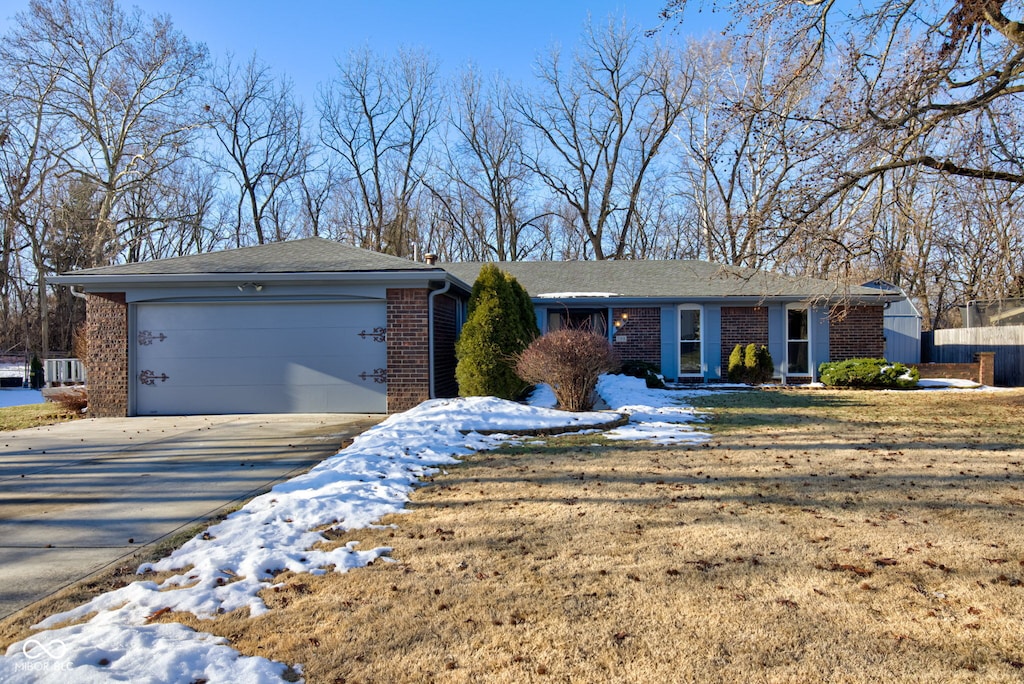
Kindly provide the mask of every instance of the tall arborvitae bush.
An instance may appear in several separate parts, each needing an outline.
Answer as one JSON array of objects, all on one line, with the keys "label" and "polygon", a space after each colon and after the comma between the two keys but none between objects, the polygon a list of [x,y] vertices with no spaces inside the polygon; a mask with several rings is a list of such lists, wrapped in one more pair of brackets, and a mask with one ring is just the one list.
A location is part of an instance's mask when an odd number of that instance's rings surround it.
[{"label": "tall arborvitae bush", "polygon": [[487,264],[481,270],[474,284],[468,305],[468,316],[456,345],[457,368],[456,373],[460,396],[492,396],[508,399],[517,399],[529,386],[515,372],[516,358],[539,334],[533,307],[528,294],[516,280],[493,264]]},{"label": "tall arborvitae bush", "polygon": [[45,384],[44,366],[38,357],[38,355],[33,355],[30,364],[30,371],[29,375],[30,385],[31,388],[37,390],[41,389]]}]

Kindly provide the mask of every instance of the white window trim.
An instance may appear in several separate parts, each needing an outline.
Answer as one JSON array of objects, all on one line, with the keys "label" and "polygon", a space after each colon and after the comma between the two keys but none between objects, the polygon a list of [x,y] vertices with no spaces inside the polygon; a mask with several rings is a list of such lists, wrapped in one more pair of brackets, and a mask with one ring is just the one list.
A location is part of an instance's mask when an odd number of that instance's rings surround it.
[{"label": "white window trim", "polygon": [[677,306],[677,312],[676,316],[677,324],[681,323],[681,312],[687,310],[691,311],[695,310],[699,312],[699,338],[700,372],[694,372],[684,373],[681,367],[681,350],[680,346],[683,341],[681,337],[682,333],[681,327],[679,328],[676,343],[676,353],[680,358],[676,359],[680,366],[678,374],[678,377],[685,377],[689,378],[704,377],[707,369],[704,355],[705,327],[706,319],[703,305],[699,304],[682,304]]},{"label": "white window trim", "polygon": [[[811,314],[812,307],[807,304],[788,304],[785,308],[785,315],[783,323],[784,343],[783,348],[784,352],[783,375],[783,382],[787,376],[804,378],[805,377],[814,378],[815,361],[813,357],[814,352],[813,337],[813,328]],[[806,373],[791,373],[789,370],[789,344],[790,340],[789,335],[788,313],[792,310],[801,310],[806,312],[807,320],[807,336],[806,340],[794,340],[797,341],[806,341],[808,348],[808,369]]]}]

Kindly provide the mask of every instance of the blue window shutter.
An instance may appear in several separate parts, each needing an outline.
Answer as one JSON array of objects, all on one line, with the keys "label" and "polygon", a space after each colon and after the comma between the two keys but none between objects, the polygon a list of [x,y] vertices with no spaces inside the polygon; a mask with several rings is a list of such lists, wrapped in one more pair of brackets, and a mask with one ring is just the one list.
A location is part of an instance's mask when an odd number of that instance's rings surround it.
[{"label": "blue window shutter", "polygon": [[811,340],[812,348],[810,369],[813,382],[818,380],[818,365],[830,360],[829,330],[828,311],[826,307],[810,307],[809,314],[809,323],[811,330]]},{"label": "blue window shutter", "polygon": [[768,348],[774,364],[776,377],[784,377],[785,363],[785,346],[786,342],[785,335],[785,309],[783,305],[769,305],[768,310]]},{"label": "blue window shutter", "polygon": [[720,379],[722,375],[721,359],[722,355],[721,332],[721,305],[706,304],[703,308],[703,319],[701,323],[701,335],[703,339],[703,360],[705,369],[704,374],[705,381],[712,379]]},{"label": "blue window shutter", "polygon": [[546,308],[534,305],[534,312],[537,325],[541,335],[545,335],[549,332],[547,324],[547,313]]},{"label": "blue window shutter", "polygon": [[679,331],[678,312],[675,306],[662,306],[661,311],[661,372],[667,379],[677,379],[679,371]]}]

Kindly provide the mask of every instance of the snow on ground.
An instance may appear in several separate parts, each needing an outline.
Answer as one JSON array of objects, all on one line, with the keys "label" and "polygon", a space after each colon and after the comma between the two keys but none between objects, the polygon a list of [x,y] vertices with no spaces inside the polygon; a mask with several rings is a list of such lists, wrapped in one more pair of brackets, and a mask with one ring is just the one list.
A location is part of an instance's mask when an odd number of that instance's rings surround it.
[{"label": "snow on ground", "polygon": [[18,388],[4,388],[0,390],[0,408],[43,403],[46,402],[41,392],[37,390]]},{"label": "snow on ground", "polygon": [[26,371],[26,364],[23,362],[12,363],[8,362],[0,362],[0,377],[11,377],[24,378]]},{"label": "snow on ground", "polygon": [[[245,657],[226,646],[224,640],[177,625],[148,625],[146,619],[161,610],[189,611],[203,618],[244,607],[254,616],[268,610],[256,593],[274,584],[274,576],[284,569],[309,573],[342,572],[376,561],[388,562],[389,547],[361,550],[352,542],[329,552],[311,548],[326,539],[318,530],[348,530],[369,526],[388,513],[400,512],[420,479],[474,451],[494,448],[513,438],[516,430],[568,426],[584,428],[610,420],[607,412],[569,413],[485,397],[428,401],[405,413],[394,415],[358,437],[353,444],[301,476],[280,484],[158,562],[142,566],[139,571],[180,571],[162,582],[144,579],[97,597],[85,605],[45,619],[35,627],[45,630],[22,642],[12,644],[0,661],[0,682],[104,682],[114,680],[138,682],[188,681],[229,682],[281,681],[286,665],[261,658]],[[96,613],[84,623],[56,629],[61,622],[84,619]],[[504,432],[486,436],[477,431]]]},{"label": "snow on ground", "polygon": [[605,437],[614,440],[643,440],[659,444],[669,445],[702,443],[710,439],[710,433],[695,430],[690,424],[704,420],[705,414],[695,411],[692,406],[685,405],[686,397],[679,391],[648,388],[643,380],[622,375],[604,375],[599,379],[597,391],[613,411],[629,414],[630,424],[605,432]]},{"label": "snow on ground", "polygon": [[917,384],[919,388],[930,389],[946,389],[950,388],[963,389],[978,389],[986,387],[972,380],[954,379],[919,379]]},{"label": "snow on ground", "polygon": [[[43,403],[44,399],[38,390],[24,389],[20,388],[0,388],[0,408]],[[11,363],[7,362],[0,362],[0,377],[7,378],[24,378],[26,370],[24,362]]]},{"label": "snow on ground", "polygon": [[[385,514],[401,511],[413,488],[423,478],[475,451],[494,448],[526,429],[572,426],[582,429],[608,421],[607,411],[575,414],[550,409],[554,402],[550,388],[540,388],[526,405],[489,398],[431,400],[405,413],[396,414],[359,436],[350,446],[302,475],[278,485],[156,563],[141,566],[140,571],[178,572],[162,582],[144,579],[96,598],[84,605],[42,621],[33,637],[11,645],[0,661],[0,682],[221,682],[280,682],[287,665],[237,653],[221,638],[176,624],[146,624],[151,616],[166,609],[191,612],[202,618],[243,607],[256,616],[268,610],[257,592],[274,584],[274,576],[285,569],[311,573],[344,572],[376,561],[389,562],[389,547],[359,550],[354,541],[330,551],[313,549],[328,528],[343,532],[375,524]],[[643,380],[622,376],[602,376],[597,391],[613,411],[630,415],[630,424],[604,433],[610,439],[679,444],[707,441],[709,435],[692,427],[703,416],[683,402],[709,392],[701,389],[679,391],[648,389]],[[84,622],[60,629],[56,626],[71,619]],[[480,434],[500,430],[503,434]]]}]

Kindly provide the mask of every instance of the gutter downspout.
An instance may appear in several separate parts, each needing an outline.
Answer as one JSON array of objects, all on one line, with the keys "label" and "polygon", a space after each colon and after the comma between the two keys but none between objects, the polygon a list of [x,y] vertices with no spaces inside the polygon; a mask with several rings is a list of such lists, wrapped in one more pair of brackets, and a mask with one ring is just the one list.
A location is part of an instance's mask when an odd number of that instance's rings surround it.
[{"label": "gutter downspout", "polygon": [[74,296],[85,301],[88,301],[86,296],[84,292],[79,292],[74,289],[74,286],[68,286],[70,293]]},{"label": "gutter downspout", "polygon": [[435,351],[434,328],[434,301],[436,296],[447,293],[451,287],[451,282],[446,279],[443,288],[431,292],[428,296],[428,357],[429,395],[430,399],[436,398],[435,385]]}]

